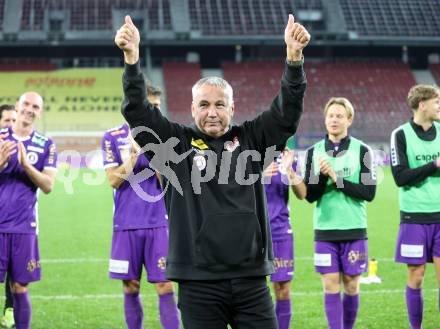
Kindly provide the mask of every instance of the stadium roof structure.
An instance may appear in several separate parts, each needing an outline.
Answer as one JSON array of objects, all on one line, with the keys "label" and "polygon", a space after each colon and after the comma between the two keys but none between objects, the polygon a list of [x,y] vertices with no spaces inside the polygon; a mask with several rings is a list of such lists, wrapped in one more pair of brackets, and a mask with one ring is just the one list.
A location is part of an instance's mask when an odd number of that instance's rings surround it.
[{"label": "stadium roof structure", "polygon": [[113,40],[114,32],[122,23],[126,14],[130,14],[140,29],[144,45],[236,45],[279,44],[288,14],[291,13],[312,32],[314,45],[346,45],[353,44],[431,46],[437,46],[440,40],[440,22],[436,16],[440,9],[440,0],[247,0],[106,0],[0,0],[0,46],[15,46],[41,44],[52,45],[108,45],[109,40]]}]

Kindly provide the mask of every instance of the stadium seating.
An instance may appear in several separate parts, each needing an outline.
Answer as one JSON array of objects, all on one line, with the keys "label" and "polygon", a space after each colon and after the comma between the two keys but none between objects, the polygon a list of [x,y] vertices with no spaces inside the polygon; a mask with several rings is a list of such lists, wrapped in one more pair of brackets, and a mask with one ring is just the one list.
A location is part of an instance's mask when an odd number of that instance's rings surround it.
[{"label": "stadium seating", "polygon": [[297,9],[322,9],[322,5],[321,0],[311,0],[313,1],[299,0],[292,1],[286,0],[277,1],[265,0],[241,1],[227,0],[188,0],[191,30],[199,30],[206,35],[238,35],[242,34],[269,35],[278,35],[284,28],[285,22],[289,13],[296,12]]},{"label": "stadium seating", "polygon": [[[306,63],[306,69],[308,80],[308,88],[305,100],[305,109],[303,118],[300,125],[300,132],[306,133],[324,131],[322,111],[329,98],[333,96],[347,97],[354,104],[356,111],[356,116],[352,131],[354,135],[369,141],[387,141],[394,127],[408,119],[410,115],[405,102],[407,93],[410,87],[416,83],[408,64],[387,62],[372,63],[352,62],[340,62]],[[253,117],[267,108],[278,90],[283,66],[278,62],[268,62],[223,63],[224,76],[231,84],[234,90],[235,110],[235,121],[240,122]]]},{"label": "stadium seating", "polygon": [[44,18],[45,8],[48,2],[44,0],[24,0],[23,2],[21,22],[21,29],[29,31],[42,31],[44,27]]},{"label": "stadium seating", "polygon": [[192,120],[190,111],[192,98],[191,91],[193,84],[201,78],[201,70],[199,64],[180,62],[165,62],[163,65],[163,74],[165,83],[168,112],[169,117],[174,121],[184,124],[192,123]]},{"label": "stadium seating", "polygon": [[371,142],[388,140],[392,130],[411,116],[406,103],[406,98],[408,91],[416,82],[408,65],[403,63],[384,62],[370,63],[342,62],[330,63],[311,63],[306,65],[309,85],[308,96],[305,100],[306,109],[301,131],[315,131],[323,128],[322,109],[330,97],[335,96],[347,97],[353,104],[356,111],[354,123],[352,129],[352,134]]},{"label": "stadium seating", "polygon": [[429,68],[437,82],[438,85],[440,85],[440,64],[431,64]]},{"label": "stadium seating", "polygon": [[232,86],[234,93],[234,100],[235,106],[234,121],[239,123],[255,116],[268,108],[272,99],[275,97],[280,85],[280,79],[283,69],[283,63],[279,61],[271,62],[254,61],[252,62],[236,63],[226,62],[222,65],[224,77]]},{"label": "stadium seating", "polygon": [[4,12],[5,2],[5,0],[0,0],[0,31],[4,30],[3,29]]},{"label": "stadium seating", "polygon": [[[284,29],[285,19],[289,13],[295,13],[303,9],[325,11],[322,0],[254,0],[246,1],[224,0],[178,0],[186,1],[189,9],[190,28],[194,31],[199,31],[204,35],[278,35],[280,30]],[[440,35],[440,22],[437,18],[437,13],[440,6],[440,0],[338,0],[346,23],[348,31],[359,37],[384,36],[427,37]],[[42,31],[45,23],[44,16],[48,10],[66,10],[70,12],[70,21],[69,30],[112,30],[112,9],[140,10],[146,9],[148,13],[148,30],[172,30],[171,7],[170,0],[77,0],[73,1],[63,0],[23,0],[21,27],[22,31]],[[0,22],[1,24],[5,0],[0,0]]]},{"label": "stadium seating", "polygon": [[[140,10],[143,9],[148,9],[148,30],[171,30],[171,24],[170,4],[169,0],[77,0],[73,1],[61,0],[23,0],[23,11],[21,23],[21,30],[26,31],[39,31],[43,30],[44,16],[47,10],[65,10],[70,11],[70,30],[112,30],[112,9]],[[0,5],[4,1],[0,0]]]},{"label": "stadium seating", "polygon": [[440,0],[371,0],[367,1],[363,0],[340,0],[340,4],[346,21],[348,31],[356,32],[360,36],[404,36],[408,37],[421,36],[440,36],[440,22],[438,19],[438,11],[440,7]]}]

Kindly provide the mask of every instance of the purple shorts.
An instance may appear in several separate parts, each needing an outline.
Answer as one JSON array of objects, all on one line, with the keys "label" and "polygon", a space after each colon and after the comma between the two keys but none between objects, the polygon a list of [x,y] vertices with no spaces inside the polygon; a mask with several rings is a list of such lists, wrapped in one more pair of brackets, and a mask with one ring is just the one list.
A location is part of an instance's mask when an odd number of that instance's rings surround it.
[{"label": "purple shorts", "polygon": [[9,272],[11,277],[11,281],[23,284],[41,280],[41,270],[37,235],[33,234],[0,233],[0,282],[4,282],[6,273]]},{"label": "purple shorts", "polygon": [[347,275],[355,276],[367,271],[368,267],[368,245],[367,240],[352,240],[354,241],[340,242],[333,242],[315,241],[315,252],[314,257],[315,271],[322,274],[331,273],[337,273],[341,272]]},{"label": "purple shorts", "polygon": [[274,264],[275,272],[271,276],[271,282],[285,282],[293,280],[294,268],[294,244],[293,235],[290,234],[286,236],[286,239],[278,241],[273,241]]},{"label": "purple shorts", "polygon": [[440,257],[440,224],[400,224],[400,226],[396,246],[395,261],[400,263],[413,264],[418,265],[433,262],[433,257]]},{"label": "purple shorts", "polygon": [[109,271],[110,278],[124,280],[140,280],[142,271],[143,264],[147,272],[148,282],[154,283],[167,281],[165,276],[166,262],[166,258],[168,251],[168,227],[159,227],[157,228],[151,228],[134,230],[120,231],[114,231],[113,235]]}]

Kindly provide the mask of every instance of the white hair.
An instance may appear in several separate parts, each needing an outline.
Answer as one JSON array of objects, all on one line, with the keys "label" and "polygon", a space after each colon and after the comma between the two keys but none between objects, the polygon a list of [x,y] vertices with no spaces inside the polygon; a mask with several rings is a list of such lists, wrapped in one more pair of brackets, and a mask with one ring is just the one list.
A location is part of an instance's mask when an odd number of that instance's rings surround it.
[{"label": "white hair", "polygon": [[192,98],[194,99],[199,89],[205,85],[217,87],[223,90],[225,93],[227,97],[229,105],[232,104],[233,100],[233,90],[230,84],[225,80],[219,77],[211,76],[210,77],[206,77],[199,80],[193,85],[192,90]]}]

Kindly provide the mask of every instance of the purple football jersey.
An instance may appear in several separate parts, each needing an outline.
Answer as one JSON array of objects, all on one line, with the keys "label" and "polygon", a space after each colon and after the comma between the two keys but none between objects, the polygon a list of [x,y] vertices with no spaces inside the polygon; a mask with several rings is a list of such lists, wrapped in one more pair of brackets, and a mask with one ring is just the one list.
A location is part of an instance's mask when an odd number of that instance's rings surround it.
[{"label": "purple football jersey", "polygon": [[[146,201],[137,194],[128,181],[124,181],[119,188],[114,190],[114,216],[113,227],[115,231],[150,228],[167,226],[167,216],[165,206],[163,199],[155,202]],[[106,131],[102,140],[103,160],[105,169],[113,167],[120,166],[130,155],[132,146],[129,137],[129,127],[127,123],[123,125]],[[157,196],[161,194],[162,190],[156,175],[152,176],[139,183],[143,191],[150,196]],[[138,158],[133,170],[134,174],[137,174],[146,168],[150,168],[149,162],[145,156],[141,154]]]},{"label": "purple football jersey", "polygon": [[[0,171],[0,232],[5,233],[18,233],[33,234],[37,233],[38,220],[37,207],[37,186],[31,181],[18,161],[18,151],[11,158],[4,169]],[[57,161],[57,157],[55,145],[52,140],[34,131],[29,136],[24,138],[16,136],[13,132],[11,128],[5,128],[0,130],[0,139],[13,141],[17,143],[21,141],[26,149],[28,161],[39,171],[48,170],[56,170]]]},{"label": "purple football jersey", "polygon": [[[277,174],[271,177],[270,184],[265,184],[265,188],[267,204],[272,236],[272,240],[275,241],[283,240],[286,238],[286,234],[291,234],[292,232],[289,217],[289,207],[288,209],[289,191],[288,178],[285,173],[281,173],[282,168],[280,167]],[[281,155],[276,160],[277,163],[281,163]],[[296,165],[294,163],[293,168],[295,169]]]}]

